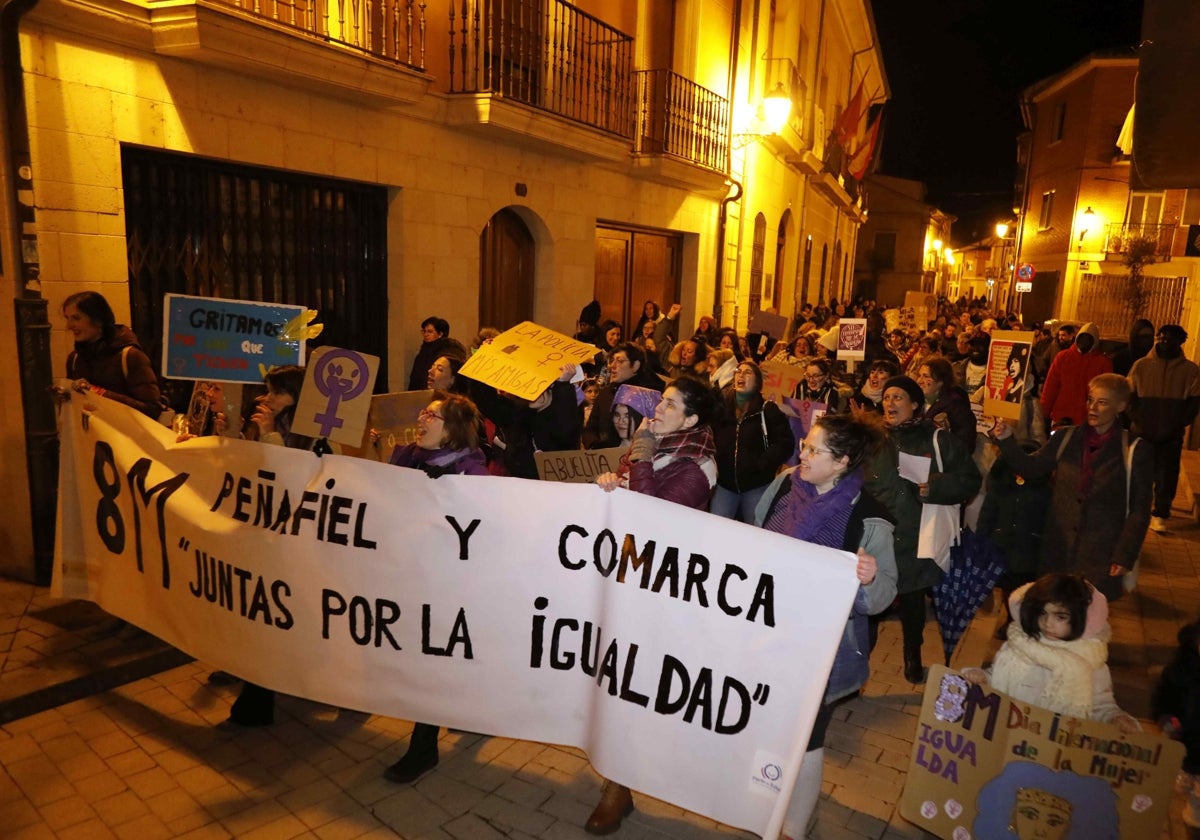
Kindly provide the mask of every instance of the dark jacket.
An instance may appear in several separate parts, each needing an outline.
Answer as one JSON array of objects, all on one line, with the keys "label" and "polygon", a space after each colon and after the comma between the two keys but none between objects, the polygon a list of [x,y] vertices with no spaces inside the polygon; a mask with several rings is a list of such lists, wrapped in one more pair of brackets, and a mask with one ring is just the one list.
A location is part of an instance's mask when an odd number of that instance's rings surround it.
[{"label": "dark jacket", "polygon": [[946,428],[938,418],[943,414],[949,432],[960,441],[969,452],[974,452],[976,437],[976,419],[965,390],[956,385],[949,388],[943,388],[934,402],[925,408],[925,416],[941,428]]},{"label": "dark jacket", "polygon": [[804,401],[816,402],[825,404],[827,413],[838,413],[841,409],[841,394],[831,377],[820,390],[810,390],[806,381],[801,381],[795,391],[794,398]]},{"label": "dark jacket", "polygon": [[688,459],[676,459],[656,470],[653,461],[643,460],[632,463],[629,478],[629,489],[644,494],[700,510],[707,510],[712,490],[708,478],[701,467],[696,461]]},{"label": "dark jacket", "polygon": [[1133,363],[1128,377],[1134,393],[1130,414],[1134,433],[1153,442],[1161,442],[1181,437],[1195,418],[1200,404],[1200,368],[1181,354],[1175,359],[1163,359],[1154,348],[1147,355]]},{"label": "dark jacket", "polygon": [[102,338],[89,342],[77,342],[67,361],[67,376],[71,379],[84,379],[90,384],[104,389],[106,397],[130,406],[155,419],[163,412],[158,381],[149,358],[140,345],[136,336],[128,326],[116,325],[109,340]]},{"label": "dark jacket", "polygon": [[1187,774],[1200,775],[1200,656],[1197,652],[1197,646],[1200,642],[1200,622],[1194,622],[1181,628],[1178,634],[1179,648],[1174,661],[1165,668],[1153,697],[1153,716],[1162,724],[1166,718],[1177,717],[1179,724],[1178,737],[1187,749],[1182,768]]},{"label": "dark jacket", "polygon": [[448,354],[466,359],[468,355],[466,349],[458,340],[447,337],[443,337],[430,342],[423,342],[420,347],[414,359],[408,384],[408,390],[425,390],[427,386],[427,378],[429,369],[437,358]]},{"label": "dark jacket", "polygon": [[[867,464],[864,473],[865,489],[883,504],[895,522],[895,551],[898,574],[898,592],[905,593],[931,587],[941,578],[941,571],[931,558],[917,558],[920,519],[924,502],[947,505],[964,503],[974,496],[981,484],[982,479],[970,453],[954,435],[939,433],[938,440],[944,470],[939,472],[933,446],[935,427],[928,421],[923,421],[889,430],[886,441]],[[899,475],[899,452],[931,458],[928,495],[923,501],[916,485]]]},{"label": "dark jacket", "polygon": [[484,385],[471,389],[479,409],[496,426],[496,437],[493,441],[493,451],[498,450],[508,476],[538,479],[535,451],[559,451],[579,448],[580,430],[580,414],[577,407],[574,384],[557,380],[551,384],[551,403],[539,412],[524,401],[516,401],[499,395],[494,388]]},{"label": "dark jacket", "polygon": [[795,450],[796,442],[788,419],[774,402],[764,402],[758,394],[751,398],[742,417],[737,418],[736,399],[732,386],[723,395],[723,407],[712,425],[718,470],[718,485],[732,492],[740,493],[767,485]]},{"label": "dark jacket", "polygon": [[395,447],[389,459],[389,464],[421,470],[431,477],[435,478],[448,474],[473,475],[489,475],[484,454],[479,448],[463,450],[453,450],[446,448],[431,450],[421,449],[416,443]]},{"label": "dark jacket", "polygon": [[[1011,580],[1020,583],[1033,580],[1040,576],[1040,554],[1052,493],[1050,476],[1027,477],[1016,472],[1006,460],[1000,458],[995,461],[987,477],[987,492],[981,508],[976,528],[978,534],[990,540],[1006,559]],[[1029,443],[1030,447],[1036,449],[1036,444]]]},{"label": "dark jacket", "polygon": [[1072,427],[1056,431],[1045,445],[1032,454],[1026,454],[1012,436],[998,442],[1001,454],[1019,474],[1034,478],[1054,473],[1053,495],[1041,549],[1041,572],[1081,573],[1112,602],[1124,595],[1120,577],[1109,576],[1111,564],[1132,569],[1138,557],[1150,520],[1152,496],[1152,453],[1149,445],[1133,445],[1132,473],[1128,486],[1128,510],[1127,514],[1125,455],[1120,428],[1094,456],[1092,489],[1081,499],[1079,492],[1087,427]]}]

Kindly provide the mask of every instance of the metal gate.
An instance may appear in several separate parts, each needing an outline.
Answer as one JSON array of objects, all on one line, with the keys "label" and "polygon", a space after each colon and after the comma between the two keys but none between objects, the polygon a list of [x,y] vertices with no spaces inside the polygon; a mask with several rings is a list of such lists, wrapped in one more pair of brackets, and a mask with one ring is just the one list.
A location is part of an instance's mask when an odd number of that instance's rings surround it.
[{"label": "metal gate", "polygon": [[1146,299],[1141,311],[1137,311],[1127,292],[1129,281],[1126,275],[1098,274],[1083,274],[1077,308],[1077,320],[1095,322],[1103,338],[1127,340],[1134,319],[1146,318],[1156,325],[1181,323],[1187,283],[1187,277],[1143,277]]},{"label": "metal gate", "polygon": [[325,329],[317,343],[351,348],[380,357],[376,391],[387,391],[386,188],[128,146],[121,147],[131,304],[132,326],[155,363],[161,356],[164,294],[171,293],[304,305],[317,311]]}]

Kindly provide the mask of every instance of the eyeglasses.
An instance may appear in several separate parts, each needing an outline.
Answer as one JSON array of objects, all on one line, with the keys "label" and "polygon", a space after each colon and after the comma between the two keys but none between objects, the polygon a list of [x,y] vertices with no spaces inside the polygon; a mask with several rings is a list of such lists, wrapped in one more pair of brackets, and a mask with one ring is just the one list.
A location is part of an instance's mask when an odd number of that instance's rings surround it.
[{"label": "eyeglasses", "polygon": [[609,358],[609,366],[614,367],[630,363],[627,357],[620,355]]},{"label": "eyeglasses", "polygon": [[804,454],[806,453],[811,456],[822,454],[832,454],[832,450],[816,448],[806,442],[802,442],[799,447],[800,454]]},{"label": "eyeglasses", "polygon": [[435,412],[427,408],[425,408],[420,410],[418,415],[419,419],[427,421],[431,419],[445,420],[444,415]]}]

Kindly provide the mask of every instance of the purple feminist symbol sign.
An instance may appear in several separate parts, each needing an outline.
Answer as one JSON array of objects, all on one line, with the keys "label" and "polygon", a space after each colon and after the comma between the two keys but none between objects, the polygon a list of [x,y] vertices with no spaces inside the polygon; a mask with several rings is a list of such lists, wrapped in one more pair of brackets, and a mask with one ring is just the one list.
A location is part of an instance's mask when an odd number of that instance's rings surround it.
[{"label": "purple feminist symbol sign", "polygon": [[342,427],[344,421],[337,415],[340,402],[358,396],[366,387],[369,371],[366,361],[356,352],[344,349],[333,349],[323,355],[318,362],[314,377],[315,384],[320,394],[327,397],[328,401],[323,411],[314,416],[314,421],[319,424],[322,437],[328,437],[334,429]]}]

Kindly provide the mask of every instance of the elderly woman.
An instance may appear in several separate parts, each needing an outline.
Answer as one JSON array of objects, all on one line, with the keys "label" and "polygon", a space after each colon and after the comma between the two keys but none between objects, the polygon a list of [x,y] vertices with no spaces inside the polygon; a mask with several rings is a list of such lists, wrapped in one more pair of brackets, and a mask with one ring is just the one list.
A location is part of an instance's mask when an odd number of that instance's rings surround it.
[{"label": "elderly woman", "polygon": [[1041,572],[1082,573],[1110,602],[1123,596],[1122,578],[1132,570],[1140,552],[1150,518],[1152,491],[1152,447],[1140,445],[1123,429],[1117,418],[1128,407],[1131,391],[1128,380],[1118,374],[1102,374],[1090,380],[1086,400],[1086,426],[1057,429],[1048,442],[1031,454],[1025,452],[1014,438],[1011,425],[999,421],[992,431],[1002,458],[1021,475],[1039,477],[1054,474],[1052,502],[1041,545]]},{"label": "elderly woman", "polygon": [[976,421],[966,392],[957,385],[953,365],[943,357],[929,357],[919,367],[915,379],[925,396],[925,416],[937,426],[959,439],[969,451],[974,452],[976,437]]},{"label": "elderly woman", "polygon": [[[642,423],[617,473],[604,473],[597,478],[597,484],[608,493],[621,487],[700,510],[707,508],[717,474],[712,433],[708,424],[713,412],[713,396],[706,383],[684,376],[667,386],[651,420]],[[600,801],[585,824],[587,833],[602,835],[616,831],[634,806],[629,788],[606,779]]]},{"label": "elderly woman", "polygon": [[886,610],[896,595],[897,573],[894,556],[893,526],[884,507],[863,489],[862,466],[880,442],[876,427],[845,415],[826,415],[818,418],[799,448],[799,467],[782,473],[768,488],[756,512],[756,523],[767,529],[820,545],[857,553],[859,589],[833,665],[783,825],[783,837],[803,838],[821,790],[824,737],[836,702],[858,690],[868,678],[869,637],[868,616]]},{"label": "elderly woman", "polygon": [[795,439],[788,419],[774,402],[766,401],[762,398],[763,377],[759,366],[748,360],[740,363],[736,369],[732,385],[724,390],[723,404],[713,424],[718,470],[718,481],[710,509],[715,515],[751,523],[754,511],[766,487],[795,449]]},{"label": "elderly woman", "polygon": [[[389,458],[390,464],[419,470],[434,478],[447,474],[468,475],[489,475],[486,460],[479,444],[479,429],[483,422],[477,408],[466,396],[438,391],[431,402],[418,415],[417,437],[414,443],[396,447]],[[416,721],[411,735],[408,750],[400,759],[385,770],[383,777],[388,781],[400,784],[413,782],[438,764],[438,726]]]},{"label": "elderly woman", "polygon": [[[883,418],[887,433],[885,442],[871,460],[865,471],[867,490],[884,504],[895,522],[895,554],[898,571],[899,608],[904,648],[904,675],[912,684],[924,683],[925,675],[921,654],[928,592],[941,578],[941,570],[932,558],[918,556],[919,532],[922,508],[925,503],[944,505],[960,504],[971,498],[980,489],[981,477],[970,453],[954,435],[942,433],[923,416],[925,396],[918,384],[907,376],[897,376],[885,383],[883,393]],[[929,465],[928,480],[919,484],[900,475],[900,453],[926,459]]]}]

